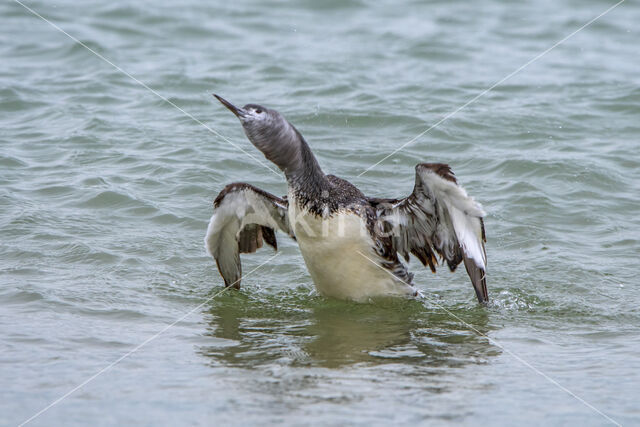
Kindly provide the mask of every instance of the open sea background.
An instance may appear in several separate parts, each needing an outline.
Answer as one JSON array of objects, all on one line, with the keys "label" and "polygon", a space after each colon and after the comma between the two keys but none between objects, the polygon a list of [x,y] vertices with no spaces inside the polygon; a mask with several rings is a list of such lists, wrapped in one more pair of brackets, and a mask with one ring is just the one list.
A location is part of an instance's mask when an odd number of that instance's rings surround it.
[{"label": "open sea background", "polygon": [[[27,5],[185,111],[180,111],[12,0],[0,3],[0,425],[20,424],[135,348],[139,349],[36,417],[29,425],[232,425],[288,423],[301,425],[456,424],[581,425],[640,424],[640,24],[640,4],[627,0],[361,177],[361,172],[615,4],[598,0],[380,2],[239,0],[234,2],[164,1],[24,1]],[[284,180],[236,148],[264,160],[245,138],[237,120],[210,96],[215,92],[240,105],[252,102],[279,109],[305,135],[325,171],[349,179],[369,196],[396,197],[411,192],[416,162],[449,162],[466,189],[487,209],[489,308],[479,306],[463,269],[451,275],[444,267],[435,276],[413,259],[411,265],[426,301],[393,300],[361,305],[318,297],[294,241],[280,235],[280,255],[245,278],[241,292],[224,291],[213,260],[204,253],[203,239],[215,196],[227,182],[246,181],[279,195],[286,193]],[[245,274],[270,259],[272,249],[243,256]]]}]

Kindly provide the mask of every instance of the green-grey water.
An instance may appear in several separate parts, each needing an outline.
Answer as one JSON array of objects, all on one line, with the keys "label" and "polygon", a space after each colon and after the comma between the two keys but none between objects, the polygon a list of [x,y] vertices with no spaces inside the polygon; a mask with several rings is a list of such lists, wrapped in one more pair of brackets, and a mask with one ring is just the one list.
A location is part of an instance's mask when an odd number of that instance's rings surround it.
[{"label": "green-grey water", "polygon": [[[362,1],[113,2],[28,1],[24,3],[86,45],[86,49],[12,0],[3,0],[0,13],[0,425],[16,425],[28,419],[75,388],[74,392],[29,422],[33,425],[233,425],[286,423],[300,425],[460,424],[593,425],[640,424],[640,265],[640,74],[640,5],[627,0],[365,174],[360,173],[616,3],[611,1],[366,2]],[[213,198],[227,182],[246,181],[279,195],[286,192],[284,181],[235,147],[263,159],[244,136],[237,120],[211,97],[213,91],[238,104],[259,103],[278,109],[304,134],[326,172],[347,178],[372,197],[398,197],[411,192],[416,162],[449,162],[464,186],[487,209],[489,307],[479,307],[464,271],[431,273],[414,260],[410,263],[427,301],[391,300],[362,305],[318,297],[294,241],[279,237],[279,255],[244,279],[242,290],[221,293],[222,281],[202,245]],[[274,251],[266,249],[243,257],[245,273],[267,261]],[[182,112],[89,51],[89,47],[179,107]],[[83,383],[136,348],[134,352],[76,390]]]}]

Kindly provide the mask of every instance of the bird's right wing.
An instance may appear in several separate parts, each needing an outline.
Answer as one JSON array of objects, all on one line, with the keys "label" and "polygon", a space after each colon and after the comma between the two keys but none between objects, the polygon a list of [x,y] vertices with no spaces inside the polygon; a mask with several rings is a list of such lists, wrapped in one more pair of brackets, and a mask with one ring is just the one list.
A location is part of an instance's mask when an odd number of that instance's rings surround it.
[{"label": "bird's right wing", "polygon": [[252,253],[262,246],[264,241],[277,250],[275,230],[280,230],[295,238],[290,226],[287,212],[288,208],[287,200],[275,196],[246,183],[233,183],[226,186],[218,195],[214,201],[214,211],[209,223],[205,240],[205,246],[209,254],[215,259],[218,269],[224,280],[226,286],[233,286],[239,289],[242,273],[239,253]]}]

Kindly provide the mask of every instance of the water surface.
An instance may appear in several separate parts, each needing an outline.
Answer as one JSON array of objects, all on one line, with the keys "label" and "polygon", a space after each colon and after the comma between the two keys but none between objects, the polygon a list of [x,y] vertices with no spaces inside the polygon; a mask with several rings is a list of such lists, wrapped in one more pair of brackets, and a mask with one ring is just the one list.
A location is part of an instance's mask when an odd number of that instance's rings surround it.
[{"label": "water surface", "polygon": [[[406,423],[602,425],[610,421],[543,376],[541,372],[620,424],[640,423],[640,316],[639,270],[640,118],[640,6],[628,0],[363,176],[358,174],[614,4],[606,1],[428,2],[303,1],[296,4],[264,0],[227,3],[171,2],[27,1],[27,5],[193,116],[189,117],[13,1],[0,3],[0,425],[19,424],[192,310],[192,314],[33,420],[32,425],[192,424],[373,424]],[[221,293],[222,281],[202,245],[213,197],[227,182],[246,181],[279,195],[286,192],[284,181],[230,143],[262,159],[244,136],[237,120],[210,96],[214,91],[239,104],[257,102],[278,109],[303,132],[326,172],[348,178],[370,196],[397,197],[411,192],[416,162],[449,162],[466,189],[487,208],[490,307],[479,307],[464,271],[434,275],[412,261],[418,287],[429,297],[427,301],[381,301],[366,306],[318,297],[294,241],[279,237],[280,255],[244,279],[242,291]],[[246,273],[268,260],[274,252],[266,249],[243,259]],[[229,140],[213,134],[195,118]]]}]

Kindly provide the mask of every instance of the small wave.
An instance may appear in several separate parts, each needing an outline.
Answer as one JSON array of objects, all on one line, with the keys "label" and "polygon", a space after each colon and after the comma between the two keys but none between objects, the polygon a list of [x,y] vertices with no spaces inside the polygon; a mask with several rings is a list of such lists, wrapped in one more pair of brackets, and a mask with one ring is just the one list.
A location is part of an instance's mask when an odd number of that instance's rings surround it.
[{"label": "small wave", "polygon": [[9,156],[4,155],[0,155],[0,167],[11,168],[18,168],[27,167],[27,163],[17,158]]},{"label": "small wave", "polygon": [[166,213],[164,214],[157,215],[151,218],[154,223],[162,225],[176,225],[185,222],[185,218],[177,217],[179,216],[172,214]]},{"label": "small wave", "polygon": [[33,98],[27,98],[16,89],[12,88],[0,89],[0,111],[8,113],[30,110],[35,110],[48,104],[40,101],[34,101]]},{"label": "small wave", "polygon": [[100,193],[76,205],[76,206],[81,207],[95,209],[111,209],[127,207],[146,207],[146,205],[138,200],[128,195],[111,190],[107,190]]},{"label": "small wave", "polygon": [[57,250],[61,252],[60,259],[66,262],[105,265],[117,265],[122,258],[122,255],[117,255],[108,251],[94,248],[86,244],[78,242],[69,242],[58,246]]},{"label": "small wave", "polygon": [[[12,291],[6,292],[2,294],[2,304],[24,304],[42,300],[45,298],[41,293],[34,291],[20,290]],[[15,270],[11,272],[15,274]]]},{"label": "small wave", "polygon": [[77,190],[77,188],[66,185],[51,185],[49,186],[44,186],[39,188],[34,191],[35,194],[49,198],[55,198],[63,196],[67,196],[75,193]]}]

